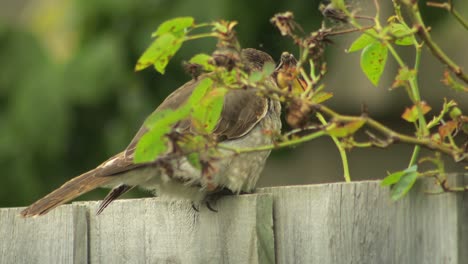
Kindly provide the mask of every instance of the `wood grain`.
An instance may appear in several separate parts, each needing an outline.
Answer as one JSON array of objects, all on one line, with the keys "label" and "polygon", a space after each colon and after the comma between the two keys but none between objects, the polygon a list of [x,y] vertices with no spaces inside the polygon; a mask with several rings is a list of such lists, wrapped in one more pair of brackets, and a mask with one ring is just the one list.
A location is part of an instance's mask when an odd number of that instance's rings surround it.
[{"label": "wood grain", "polygon": [[0,263],[4,264],[13,263],[17,264],[22,263],[87,263],[87,233],[86,208],[75,205],[67,205],[58,208],[45,216],[25,219],[19,216],[20,211],[25,208],[10,208],[0,209]]}]

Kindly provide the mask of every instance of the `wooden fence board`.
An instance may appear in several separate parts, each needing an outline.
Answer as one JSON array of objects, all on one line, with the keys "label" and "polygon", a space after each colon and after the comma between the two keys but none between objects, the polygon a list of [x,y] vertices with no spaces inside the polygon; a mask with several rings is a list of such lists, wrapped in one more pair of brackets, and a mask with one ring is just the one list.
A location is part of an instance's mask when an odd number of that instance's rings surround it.
[{"label": "wooden fence board", "polygon": [[274,217],[276,252],[277,263],[447,263],[465,263],[466,259],[459,259],[459,254],[468,249],[467,245],[460,245],[458,237],[467,230],[461,228],[468,219],[459,215],[462,195],[450,193],[430,196],[423,194],[424,188],[419,182],[408,196],[397,202],[391,202],[388,188],[379,187],[380,182],[368,182],[340,183],[304,186],[279,187],[262,189],[261,192],[272,193],[274,197]]},{"label": "wooden fence board", "polygon": [[4,264],[39,263],[87,263],[87,234],[86,209],[82,207],[74,205],[62,206],[44,216],[24,219],[19,216],[19,212],[25,208],[8,208],[0,209],[0,263]]},{"label": "wooden fence board", "polygon": [[125,200],[113,202],[100,216],[95,216],[92,212],[96,210],[98,203],[90,204],[90,257],[92,263],[274,263],[273,225],[272,218],[272,199],[270,195],[246,195],[239,197],[227,197],[220,200],[214,205],[218,212],[209,211],[204,205],[197,213],[188,202],[165,202],[158,199]]},{"label": "wooden fence board", "polygon": [[202,205],[199,212],[194,211],[188,202],[167,202],[156,198],[125,200],[119,200],[113,203],[99,216],[94,215],[99,202],[84,202],[61,206],[47,215],[35,218],[22,219],[18,215],[22,208],[10,208],[0,209],[0,263],[276,263],[350,263],[393,263],[404,264],[435,263],[462,264],[468,261],[468,193],[447,193],[439,195],[425,195],[423,191],[429,188],[426,182],[418,182],[408,196],[397,202],[391,201],[388,187],[383,189],[377,181],[360,182],[266,188],[257,190],[259,194],[224,197],[213,205],[219,212],[212,212]]}]

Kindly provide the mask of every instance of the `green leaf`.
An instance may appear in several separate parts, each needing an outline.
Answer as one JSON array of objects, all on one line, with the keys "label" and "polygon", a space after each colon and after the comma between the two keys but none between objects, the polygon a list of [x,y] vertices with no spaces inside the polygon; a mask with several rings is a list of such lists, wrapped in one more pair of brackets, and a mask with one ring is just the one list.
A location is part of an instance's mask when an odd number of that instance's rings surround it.
[{"label": "green leaf", "polygon": [[362,49],[378,41],[374,38],[367,33],[366,32],[373,32],[371,33],[377,34],[375,30],[374,29],[370,29],[365,32],[353,42],[350,47],[347,51],[349,53],[357,51]]},{"label": "green leaf", "polygon": [[255,83],[260,81],[261,79],[262,81],[263,76],[262,72],[255,71],[251,73],[249,77],[249,81]]},{"label": "green leaf", "polygon": [[149,162],[153,161],[158,158],[159,155],[165,152],[168,148],[168,139],[165,135],[170,132],[170,127],[161,127],[152,130],[143,135],[139,141],[136,148],[134,158],[134,163],[142,163]]},{"label": "green leaf", "polygon": [[399,180],[400,182],[401,177],[406,174],[412,172],[416,172],[417,170],[417,165],[414,165],[402,171],[398,171],[391,174],[384,178],[381,183],[381,186],[390,186],[396,184]]},{"label": "green leaf", "polygon": [[381,183],[381,186],[390,186],[396,184],[401,178],[405,173],[405,171],[399,171],[391,174],[384,178]]},{"label": "green leaf", "polygon": [[213,82],[210,78],[206,78],[202,80],[201,80],[195,88],[190,97],[188,101],[190,106],[193,107],[198,107],[200,102],[204,97],[212,86]]},{"label": "green leaf", "polygon": [[179,17],[177,18],[171,19],[166,21],[160,25],[156,31],[152,33],[152,37],[155,37],[160,36],[167,33],[171,33],[177,37],[181,37],[185,35],[186,29],[193,26],[194,24],[194,18],[192,17]]},{"label": "green leaf", "polygon": [[331,1],[334,7],[339,10],[345,10],[346,8],[345,1],[343,0],[333,0]]},{"label": "green leaf", "polygon": [[269,76],[275,71],[276,65],[272,62],[267,62],[263,65],[262,72],[264,76]]},{"label": "green leaf", "polygon": [[320,91],[315,93],[314,94],[311,99],[311,102],[315,103],[313,104],[318,104],[323,102],[333,97],[333,93],[326,92]]},{"label": "green leaf", "polygon": [[416,181],[418,176],[418,175],[417,171],[410,171],[412,172],[407,172],[403,175],[402,175],[400,179],[397,183],[392,186],[391,191],[391,198],[395,201],[401,198],[409,191]]},{"label": "green leaf", "polygon": [[401,67],[398,72],[392,85],[392,88],[402,87],[406,87],[404,86],[407,85],[407,82],[415,78],[417,73],[416,70],[412,69],[407,68],[409,67],[403,66],[405,67]]},{"label": "green leaf", "polygon": [[405,25],[400,23],[391,23],[388,27],[391,35],[392,35],[396,38],[395,43],[395,44],[403,46],[412,45],[416,42],[415,38],[413,34],[412,30]]},{"label": "green leaf", "polygon": [[453,107],[449,114],[449,115],[451,118],[451,119],[455,120],[459,118],[461,115],[462,117],[462,111],[457,107]]},{"label": "green leaf", "polygon": [[142,137],[139,141],[136,147],[134,161],[137,163],[141,163],[153,161],[158,158],[158,156],[166,151],[168,147],[168,139],[166,136],[172,129],[173,125],[189,116],[190,112],[190,108],[185,105],[175,110],[168,109],[154,112],[145,121],[145,125],[149,130]]},{"label": "green leaf", "polygon": [[187,159],[190,164],[195,168],[199,170],[203,169],[200,161],[200,155],[197,153],[195,152],[188,155],[187,154]]},{"label": "green leaf", "polygon": [[185,106],[180,107],[180,108],[173,110],[170,109],[158,110],[154,112],[145,120],[144,125],[150,130],[157,126],[164,126],[171,125],[187,117],[190,113],[189,108]]},{"label": "green leaf", "polygon": [[376,86],[378,85],[379,81],[384,69],[387,58],[388,48],[380,42],[376,42],[364,48],[361,54],[361,67],[363,71],[369,80]]},{"label": "green leaf", "polygon": [[268,62],[263,65],[262,71],[256,71],[252,72],[249,76],[249,81],[255,83],[259,82],[272,74],[275,70],[275,64],[270,62]]},{"label": "green leaf", "polygon": [[207,109],[207,113],[205,119],[205,123],[207,131],[207,132],[211,132],[215,129],[217,125],[223,108],[224,102],[224,97],[228,90],[225,88],[219,88],[210,92],[209,96],[207,99],[205,104],[203,104]]},{"label": "green leaf", "polygon": [[339,137],[345,137],[353,134],[358,130],[365,124],[365,120],[358,120],[356,121],[348,122],[343,125],[335,123],[330,123],[330,126],[327,127],[327,133],[332,136]]},{"label": "green leaf", "polygon": [[199,106],[193,108],[192,117],[192,121],[195,127],[199,132],[206,133],[211,133],[215,129],[222,111],[224,102],[224,97],[228,90],[229,89],[223,88],[216,88],[209,92],[201,101]]},{"label": "green leaf", "polygon": [[169,33],[167,33],[157,37],[138,60],[135,67],[135,71],[139,71],[144,69],[154,64],[155,69],[162,74],[164,74],[167,65],[169,61],[180,48],[183,42],[183,37],[177,37]]},{"label": "green leaf", "polygon": [[203,66],[204,70],[208,71],[212,71],[215,69],[214,65],[213,65],[209,63],[212,58],[211,56],[203,53],[199,53],[201,54],[197,54],[190,59],[189,62],[191,63],[198,64],[202,66]]}]

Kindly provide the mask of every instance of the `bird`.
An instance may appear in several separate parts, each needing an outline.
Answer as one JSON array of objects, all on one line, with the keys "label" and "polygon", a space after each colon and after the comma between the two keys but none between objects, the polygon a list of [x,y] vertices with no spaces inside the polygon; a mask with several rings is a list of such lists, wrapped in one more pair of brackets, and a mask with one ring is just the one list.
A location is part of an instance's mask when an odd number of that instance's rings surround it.
[{"label": "bird", "polygon": [[[68,202],[83,194],[100,187],[111,188],[109,194],[103,199],[96,213],[101,213],[112,201],[133,188],[137,187],[152,191],[156,196],[169,200],[188,200],[195,204],[199,204],[224,189],[235,194],[252,192],[271,150],[241,153],[234,155],[225,155],[213,162],[214,171],[209,184],[203,179],[201,169],[195,167],[184,157],[179,157],[174,163],[170,174],[157,163],[134,163],[135,149],[139,141],[149,129],[143,124],[125,150],[113,156],[95,168],[71,179],[49,194],[35,202],[20,212],[21,217],[30,217],[43,215],[60,205]],[[213,132],[219,142],[225,145],[238,148],[268,145],[274,143],[271,135],[267,135],[266,131],[279,131],[281,127],[281,105],[279,101],[259,94],[256,90],[247,88],[245,89],[231,89],[226,93],[220,117]],[[156,108],[155,112],[180,107],[190,96],[199,82],[208,77],[208,72],[186,83],[173,92]],[[261,71],[263,66],[267,63],[274,63],[272,57],[265,52],[250,48],[240,50],[240,58],[247,71]],[[185,131],[190,131],[190,122],[183,120]],[[276,82],[269,76],[269,85],[276,86]],[[226,154],[233,154],[226,149],[220,151]],[[174,130],[181,126],[174,126]]]}]

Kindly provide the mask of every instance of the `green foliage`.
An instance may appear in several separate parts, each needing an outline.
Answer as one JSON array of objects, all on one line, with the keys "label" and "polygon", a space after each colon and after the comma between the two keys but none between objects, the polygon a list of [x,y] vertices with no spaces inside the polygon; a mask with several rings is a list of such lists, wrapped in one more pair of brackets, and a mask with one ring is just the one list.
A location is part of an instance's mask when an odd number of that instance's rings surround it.
[{"label": "green foliage", "polygon": [[137,163],[143,163],[153,161],[158,158],[159,155],[165,153],[169,146],[169,141],[166,135],[171,131],[173,126],[182,119],[187,118],[190,113],[188,107],[181,107],[175,110],[166,109],[162,111],[158,111],[152,114],[145,122],[145,126],[149,129],[137,144],[135,152],[134,161]]},{"label": "green foliage", "polygon": [[396,201],[403,197],[411,188],[414,184],[418,178],[417,165],[414,165],[402,171],[395,172],[387,176],[382,182],[382,186],[391,186],[391,198]]},{"label": "green foliage", "polygon": [[262,71],[256,71],[251,73],[249,77],[249,81],[254,83],[259,82],[269,76],[273,73],[275,69],[275,65],[272,63],[266,63],[263,67]]},{"label": "green foliage", "polygon": [[188,28],[194,26],[194,19],[191,17],[180,17],[172,19],[166,21],[161,24],[155,32],[153,32],[152,37],[157,37],[169,33],[177,37],[184,37],[186,33]]},{"label": "green foliage", "polygon": [[333,93],[321,91],[315,93],[314,94],[311,98],[311,102],[313,102],[315,104],[319,104],[324,102],[332,98],[333,97]]},{"label": "green foliage", "polygon": [[135,71],[139,71],[144,69],[154,64],[155,69],[163,75],[170,58],[179,50],[182,45],[183,41],[183,37],[177,37],[172,34],[168,33],[160,36],[153,41],[153,42],[138,60],[138,61],[135,67]]},{"label": "green foliage", "polygon": [[353,52],[357,51],[362,50],[360,64],[363,71],[368,79],[376,86],[378,85],[381,76],[384,70],[387,58],[388,51],[387,47],[376,38],[376,32],[374,29],[370,29],[365,32],[353,42],[347,52]]},{"label": "green foliage", "polygon": [[187,33],[187,29],[194,26],[194,19],[191,17],[180,17],[163,22],[151,36],[156,38],[139,59],[135,67],[135,71],[140,71],[154,64],[155,69],[163,75],[169,61],[176,53],[180,48],[185,39]]},{"label": "green foliage", "polygon": [[200,104],[192,109],[192,121],[196,130],[204,134],[208,134],[212,132],[215,128],[217,124],[223,108],[224,100],[224,95],[229,91],[225,88],[215,88],[208,93],[199,103]]},{"label": "green foliage", "polygon": [[[402,113],[402,118],[409,122],[413,123],[417,121],[418,121],[419,115],[419,108],[415,105],[414,105],[410,108],[406,108],[403,114]],[[431,110],[431,107],[424,102],[421,102],[419,105],[423,115],[427,113]]]},{"label": "green foliage", "polygon": [[201,100],[205,97],[212,86],[213,85],[213,81],[209,78],[204,78],[206,79],[201,80],[195,88],[191,95],[189,99],[189,102],[190,106],[194,108],[197,107]]},{"label": "green foliage", "polygon": [[363,71],[367,77],[373,85],[377,86],[384,70],[387,58],[388,51],[387,47],[383,44],[379,42],[374,42],[364,48],[361,54],[361,59],[360,64]]},{"label": "green foliage", "polygon": [[341,137],[346,137],[354,134],[358,130],[365,124],[365,120],[357,120],[355,121],[350,122],[343,124],[331,123],[331,125],[327,127],[327,133],[332,136],[340,138]]},{"label": "green foliage", "polygon": [[390,34],[396,38],[395,43],[395,44],[403,46],[413,45],[413,44],[417,42],[413,34],[413,31],[404,24],[398,23],[391,23],[388,27]]},{"label": "green foliage", "polygon": [[376,31],[373,29],[369,29],[361,34],[351,45],[347,52],[353,52],[361,50],[370,45],[376,42],[378,41],[373,37],[372,38],[371,34],[376,34]]},{"label": "green foliage", "polygon": [[205,71],[212,71],[214,70],[214,66],[210,63],[210,61],[212,58],[210,55],[202,53],[201,53],[192,57],[189,61],[191,63],[197,64],[202,66],[203,67]]}]

